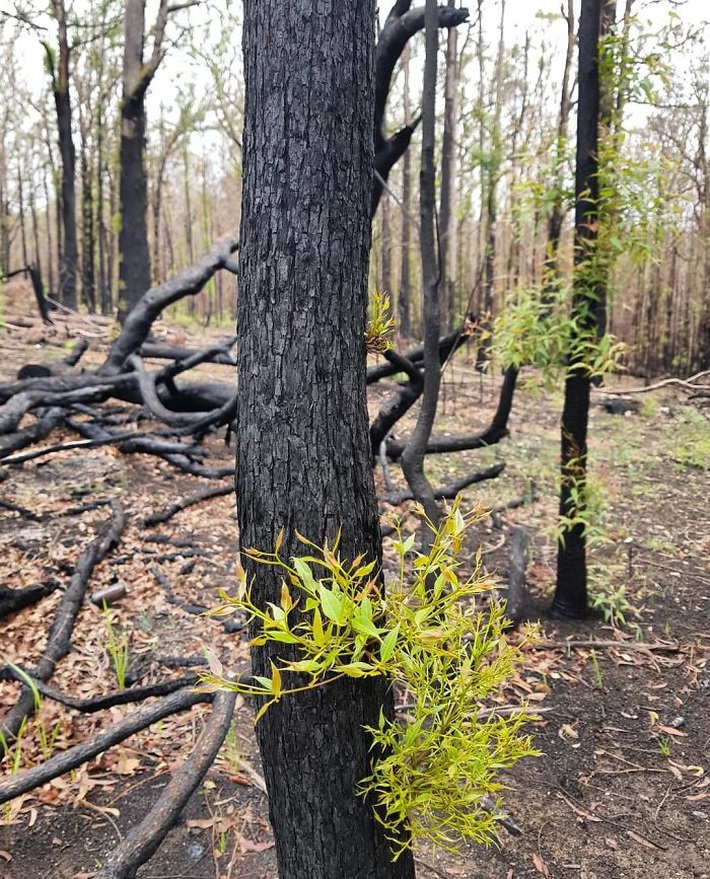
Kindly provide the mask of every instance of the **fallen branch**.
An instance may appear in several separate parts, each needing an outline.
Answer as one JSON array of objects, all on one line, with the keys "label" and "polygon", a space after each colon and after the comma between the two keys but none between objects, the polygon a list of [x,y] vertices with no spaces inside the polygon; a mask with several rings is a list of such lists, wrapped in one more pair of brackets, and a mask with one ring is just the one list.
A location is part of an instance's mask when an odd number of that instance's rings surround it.
[{"label": "fallen branch", "polygon": [[681,645],[662,642],[654,642],[654,643],[634,641],[600,640],[591,639],[587,640],[568,641],[564,640],[558,641],[553,640],[531,641],[530,645],[532,649],[540,650],[549,649],[563,649],[567,650],[580,649],[607,649],[642,650],[657,652],[677,653],[681,651]]},{"label": "fallen branch", "polygon": [[20,517],[31,521],[38,522],[43,521],[44,516],[26,508],[9,501],[0,498],[0,508],[11,512],[17,513]]},{"label": "fallen branch", "polygon": [[98,438],[73,441],[46,446],[27,452],[8,456],[3,460],[3,464],[19,464],[51,454],[79,449],[90,449],[108,445],[125,443],[126,440],[132,440],[142,437],[148,438],[152,435],[147,432],[126,431],[121,433],[113,434]]},{"label": "fallen branch", "polygon": [[40,601],[43,598],[51,594],[59,587],[59,582],[52,580],[47,583],[42,585],[20,589],[16,589],[0,586],[0,619],[17,612]]},{"label": "fallen branch", "polygon": [[[501,462],[485,470],[475,473],[455,482],[434,489],[434,497],[438,500],[455,498],[459,492],[471,485],[486,480],[495,478],[505,469],[505,463]],[[411,491],[402,491],[381,496],[380,500],[396,506],[406,501],[415,499]]]},{"label": "fallen branch", "polygon": [[693,384],[700,379],[710,375],[710,370],[706,370],[697,373],[685,379],[673,378],[669,378],[647,386],[617,390],[602,388],[598,389],[607,395],[614,395],[623,396],[629,394],[643,394],[669,386],[673,385],[689,391],[694,392],[700,389],[710,389],[710,386],[700,386]]},{"label": "fallen branch", "polygon": [[207,349],[205,353],[178,346],[172,346],[146,342],[140,347],[140,356],[146,359],[153,359],[181,361],[186,361],[198,355],[200,356],[199,362],[207,362],[220,365],[236,366],[236,362],[229,350],[231,346],[231,339],[213,349]]},{"label": "fallen branch", "polygon": [[144,820],[132,829],[108,857],[103,868],[94,875],[94,879],[134,879],[137,869],[149,860],[161,844],[171,828],[175,825],[180,814],[210,768],[228,732],[232,719],[237,694],[231,690],[215,694],[211,715],[191,754],[172,777]]},{"label": "fallen branch", "polygon": [[181,511],[204,501],[219,497],[228,495],[234,492],[234,485],[227,485],[214,488],[209,488],[187,498],[181,500],[160,512],[152,514],[145,518],[144,524],[149,527],[157,524],[164,523]]},{"label": "fallen branch", "polygon": [[214,694],[190,689],[183,689],[170,695],[156,704],[145,706],[108,727],[86,741],[55,755],[43,763],[21,772],[0,782],[0,804],[7,802],[75,769],[138,732],[167,717],[190,708],[196,704],[212,701]]},{"label": "fallen branch", "polygon": [[6,667],[0,670],[0,680],[16,680],[21,683],[29,680],[41,696],[83,713],[95,713],[115,706],[130,704],[143,701],[149,698],[165,696],[189,686],[194,686],[197,682],[197,676],[193,675],[161,682],[146,686],[126,689],[85,699],[79,699],[68,695],[44,683],[25,670],[14,667]]},{"label": "fallen branch", "polygon": [[43,414],[36,423],[25,428],[0,436],[0,459],[5,457],[47,437],[55,427],[61,423],[67,413],[61,408],[51,408]]},{"label": "fallen branch", "polygon": [[[112,518],[107,524],[103,533],[90,543],[78,559],[75,570],[63,595],[50,628],[48,642],[32,674],[33,678],[45,683],[51,678],[58,662],[69,652],[71,637],[76,619],[83,602],[88,583],[94,568],[118,542],[124,527],[125,519],[121,508],[115,501],[112,505]],[[7,713],[0,728],[0,748],[5,750],[10,742],[15,739],[24,720],[36,711],[35,695],[27,684],[22,684],[16,704]]]}]

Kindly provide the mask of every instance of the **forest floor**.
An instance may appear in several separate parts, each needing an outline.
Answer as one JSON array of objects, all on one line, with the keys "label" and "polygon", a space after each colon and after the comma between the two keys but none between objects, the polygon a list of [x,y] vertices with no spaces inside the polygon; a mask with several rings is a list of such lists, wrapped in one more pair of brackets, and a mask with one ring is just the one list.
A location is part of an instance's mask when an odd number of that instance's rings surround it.
[{"label": "forest floor", "polygon": [[[529,530],[529,612],[540,619],[540,637],[504,694],[514,703],[525,697],[541,718],[530,729],[541,757],[524,761],[505,776],[504,807],[522,833],[514,837],[501,828],[498,844],[487,850],[466,846],[460,855],[417,849],[417,876],[480,879],[686,879],[710,876],[710,421],[671,389],[642,396],[641,412],[624,417],[607,414],[595,403],[591,421],[591,477],[599,540],[591,554],[596,613],[582,624],[561,624],[544,619],[554,584],[555,467],[561,395],[522,388],[513,407],[510,439],[485,451],[430,458],[433,481],[446,482],[499,460],[507,463],[502,477],[466,490],[465,503],[501,504],[529,494],[532,481],[539,499],[479,524],[466,547],[471,560],[480,547],[485,569],[506,587],[509,527],[522,524]],[[180,474],[158,459],[120,453],[111,446],[46,455],[6,471],[0,497],[15,509],[0,508],[1,582],[14,588],[67,578],[79,555],[109,514],[93,501],[120,498],[129,520],[118,548],[94,571],[90,591],[125,583],[127,594],[104,612],[87,601],[78,618],[69,655],[57,666],[51,685],[81,698],[116,690],[116,662],[125,636],[131,676],[145,684],[183,673],[161,665],[167,657],[199,657],[208,646],[236,660],[248,655],[243,632],[226,633],[219,620],[198,614],[217,602],[216,589],[233,583],[237,537],[233,498],[225,496],[188,508],[159,525],[146,526],[145,518],[198,491],[206,481]],[[127,830],[144,816],[201,731],[210,708],[199,705],[187,713],[164,720],[72,772],[0,808],[0,875],[5,879],[89,879]],[[231,731],[213,768],[160,849],[138,874],[143,879],[276,879],[275,858],[249,703],[239,700]],[[84,715],[44,698],[3,770],[8,777],[85,738],[131,710],[130,706]],[[101,363],[108,337],[108,324],[78,318],[51,337],[10,315],[0,331],[0,380],[11,379],[23,363],[59,360],[76,331],[92,337],[88,362]],[[464,348],[446,374],[437,432],[472,432],[487,424],[495,407],[498,379],[478,376]],[[45,642],[60,591],[0,623],[2,661],[31,664]],[[205,343],[224,334],[157,325],[156,333],[171,343]],[[0,715],[15,702],[17,684],[0,683]],[[212,459],[228,464],[233,451],[215,439],[209,441]],[[395,384],[382,382],[372,390],[372,411]],[[205,371],[229,381],[229,367],[204,367]],[[50,442],[75,439],[68,431],[58,430]]]}]

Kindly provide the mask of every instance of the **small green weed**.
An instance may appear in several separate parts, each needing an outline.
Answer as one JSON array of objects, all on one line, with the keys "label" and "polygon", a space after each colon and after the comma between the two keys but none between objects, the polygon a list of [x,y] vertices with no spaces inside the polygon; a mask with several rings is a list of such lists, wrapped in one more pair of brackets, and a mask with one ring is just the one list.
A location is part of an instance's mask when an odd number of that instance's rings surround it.
[{"label": "small green weed", "polygon": [[624,565],[608,563],[592,563],[588,566],[589,598],[590,607],[600,612],[605,620],[613,626],[619,626],[632,629],[637,640],[641,638],[643,633],[638,623],[631,621],[630,616],[638,614],[627,598],[625,585],[623,581],[625,574]]},{"label": "small green weed", "polygon": [[657,538],[651,537],[645,539],[642,544],[642,547],[650,551],[671,555],[677,555],[679,551],[677,547],[669,540],[662,538]]},{"label": "small green weed", "polygon": [[648,420],[655,418],[658,414],[660,408],[660,404],[657,398],[652,395],[646,395],[641,401],[639,407],[639,415]]},{"label": "small green weed", "polygon": [[119,689],[125,689],[126,681],[130,660],[128,637],[125,631],[117,633],[114,629],[110,612],[104,601],[103,606],[104,621],[107,635],[107,649],[114,671]]}]

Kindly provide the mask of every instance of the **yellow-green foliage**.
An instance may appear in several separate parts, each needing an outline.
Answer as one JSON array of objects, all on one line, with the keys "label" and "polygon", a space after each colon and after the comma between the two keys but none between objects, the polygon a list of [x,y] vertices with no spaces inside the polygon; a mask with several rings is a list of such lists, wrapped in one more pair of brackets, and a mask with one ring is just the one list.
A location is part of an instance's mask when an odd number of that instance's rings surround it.
[{"label": "yellow-green foliage", "polygon": [[[370,798],[392,841],[395,858],[417,838],[426,838],[441,846],[454,849],[464,837],[484,844],[494,839],[496,816],[482,806],[482,799],[502,789],[496,774],[534,752],[529,738],[520,729],[531,718],[524,709],[511,715],[478,717],[481,699],[498,693],[520,659],[520,647],[508,644],[504,632],[504,607],[493,600],[478,608],[475,599],[490,589],[478,568],[466,578],[459,575],[459,558],[466,529],[481,515],[478,511],[465,517],[456,502],[437,531],[426,555],[414,550],[414,534],[405,539],[398,527],[393,547],[399,558],[399,573],[383,598],[375,563],[359,557],[350,563],[341,562],[336,545],[320,547],[299,536],[309,554],[285,562],[279,553],[282,534],[273,553],[246,551],[253,560],[280,568],[284,576],[279,605],[254,606],[243,572],[237,599],[220,592],[224,604],[216,613],[233,613],[235,606],[246,611],[262,630],[251,643],[278,642],[297,646],[300,658],[271,663],[271,677],[253,677],[246,683],[223,680],[218,667],[204,677],[209,684],[267,697],[256,719],[272,704],[290,692],[325,685],[341,677],[385,676],[406,690],[414,704],[404,724],[381,715],[377,728],[370,728],[375,758],[370,776],[362,780],[361,793]],[[305,686],[288,686],[291,672],[311,675]]]},{"label": "yellow-green foliage", "polygon": [[368,321],[365,332],[365,340],[367,353],[383,353],[393,347],[392,338],[395,327],[395,322],[391,315],[391,304],[389,295],[385,293],[381,294],[374,291],[371,295],[370,299]]},{"label": "yellow-green foliage", "polygon": [[587,318],[585,308],[579,306],[573,311],[570,306],[570,290],[559,284],[553,290],[536,287],[518,291],[508,301],[496,319],[492,336],[494,352],[504,367],[534,366],[542,370],[542,379],[552,386],[558,381],[560,372],[565,369],[579,371],[590,378],[597,379],[620,369],[625,351],[625,346],[608,333],[598,339],[595,328],[585,326]]}]

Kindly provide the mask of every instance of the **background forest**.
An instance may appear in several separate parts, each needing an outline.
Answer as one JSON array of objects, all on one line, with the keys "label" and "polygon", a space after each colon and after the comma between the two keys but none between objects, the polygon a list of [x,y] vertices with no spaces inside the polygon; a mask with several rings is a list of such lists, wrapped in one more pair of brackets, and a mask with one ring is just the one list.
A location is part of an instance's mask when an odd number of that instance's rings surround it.
[{"label": "background forest", "polygon": [[[233,2],[158,4],[119,0],[86,3],[55,0],[52,4],[6,3],[0,14],[2,112],[0,116],[0,276],[34,264],[49,295],[70,308],[79,302],[90,311],[114,314],[120,285],[121,119],[131,88],[145,98],[147,150],[141,172],[147,178],[147,227],[131,220],[123,224],[139,276],[159,284],[192,263],[217,239],[238,228],[241,190],[241,136],[244,93],[241,66],[241,5]],[[551,223],[562,223],[561,266],[570,265],[575,94],[575,3],[476,2],[465,24],[446,31],[441,42],[438,198],[443,324],[452,327],[463,313],[496,314],[540,284]],[[638,373],[691,372],[707,368],[710,351],[710,185],[708,48],[704,40],[702,3],[680,4],[626,0],[609,62],[609,100],[613,102],[613,165],[620,209],[614,233],[625,251],[614,263],[609,329],[630,347],[629,366]],[[407,338],[421,333],[420,272],[418,250],[418,149],[410,149],[391,171],[374,221],[370,286],[389,293],[397,306],[399,332]],[[386,136],[418,121],[421,105],[423,34],[410,40],[389,96]],[[177,307],[202,322],[232,322],[235,308],[234,283],[219,272],[200,295]]]}]

